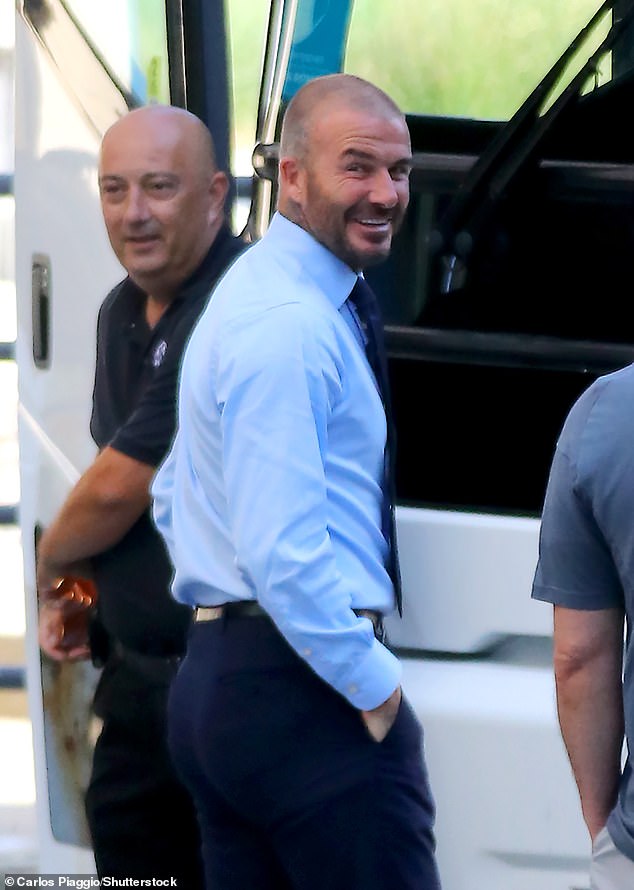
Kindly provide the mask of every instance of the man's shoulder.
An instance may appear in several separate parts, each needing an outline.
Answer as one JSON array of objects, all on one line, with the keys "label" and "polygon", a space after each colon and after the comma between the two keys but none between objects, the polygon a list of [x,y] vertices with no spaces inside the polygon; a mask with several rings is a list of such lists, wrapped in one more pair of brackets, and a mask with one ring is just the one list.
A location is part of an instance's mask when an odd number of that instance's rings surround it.
[{"label": "man's shoulder", "polygon": [[606,424],[611,428],[614,420],[617,427],[623,422],[631,420],[634,425],[634,412],[623,410],[624,406],[628,406],[634,398],[634,364],[598,378],[581,394],[570,410],[566,426],[584,424],[591,419],[598,424]]},{"label": "man's shoulder", "polygon": [[624,395],[630,395],[634,390],[634,362],[620,369],[598,378],[592,386],[604,390],[611,397],[620,398]]},{"label": "man's shoulder", "polygon": [[205,290],[211,290],[236,260],[249,246],[243,239],[232,232],[226,225],[221,229],[198,270],[196,277]]},{"label": "man's shoulder", "polygon": [[307,264],[302,263],[302,258],[287,252],[280,251],[277,245],[271,246],[264,237],[240,250],[219,283],[214,293],[214,302],[219,296],[218,303],[225,302],[229,317],[235,315],[241,316],[252,311],[268,312],[273,309],[287,309],[295,314],[317,315],[327,310],[330,315],[330,304]]},{"label": "man's shoulder", "polygon": [[634,402],[634,363],[622,369],[598,378],[584,391],[571,408],[564,424],[557,448],[576,460],[580,468],[591,474],[595,474],[599,466],[614,467],[619,464],[623,455],[629,455],[634,434],[634,412],[630,407]]},{"label": "man's shoulder", "polygon": [[262,241],[253,244],[235,260],[212,293],[193,338],[196,342],[197,355],[208,355],[209,343],[213,342],[213,353],[239,357],[244,362],[276,352],[285,353],[293,346],[299,348],[300,344],[321,344],[331,351],[336,346],[335,323],[332,306],[310,277],[299,267],[289,268],[275,256],[263,251]]},{"label": "man's shoulder", "polygon": [[223,261],[231,262],[246,250],[252,245],[241,237],[228,230],[222,240],[219,246],[219,255]]},{"label": "man's shoulder", "polygon": [[263,277],[253,268],[230,270],[228,281],[223,280],[212,296],[206,312],[207,322],[225,341],[257,329],[259,338],[280,338],[289,337],[313,341],[334,337],[332,309],[316,290],[313,294],[309,287],[287,279],[284,275]]}]

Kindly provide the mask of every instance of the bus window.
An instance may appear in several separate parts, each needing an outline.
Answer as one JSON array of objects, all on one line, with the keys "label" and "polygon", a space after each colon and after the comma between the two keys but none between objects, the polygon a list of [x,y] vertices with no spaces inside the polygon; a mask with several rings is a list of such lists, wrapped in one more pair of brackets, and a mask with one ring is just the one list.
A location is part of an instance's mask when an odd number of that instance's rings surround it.
[{"label": "bus window", "polygon": [[270,0],[225,0],[225,4],[230,44],[230,54],[232,94],[232,152],[233,172],[238,175],[250,175],[252,171],[251,156],[255,142],[256,116],[262,61],[262,36],[265,32]]},{"label": "bus window", "polygon": [[131,94],[137,104],[147,104],[151,102],[169,103],[169,88],[165,0],[112,0],[107,4],[96,3],[92,0],[68,0],[67,8],[92,45],[104,64],[126,91]]},{"label": "bus window", "polygon": [[[477,119],[504,120],[510,118],[545,72],[597,9],[597,0],[578,0],[574,3],[553,4],[550,0],[485,0],[476,4],[465,0],[400,0],[397,13],[394,5],[378,0],[356,0],[353,9],[345,65],[345,71],[364,77],[383,88],[408,113],[442,115]],[[604,77],[610,72],[606,61],[599,76]]]},{"label": "bus window", "polygon": [[[621,25],[625,16],[600,13],[596,0],[554,6],[541,0],[487,0],[476,5],[459,1],[399,4],[399,15],[375,0],[357,0],[353,9],[345,68],[382,86],[406,110],[414,155],[409,211],[387,262],[367,272],[384,308],[398,441],[397,496],[402,505],[538,517],[555,440],[571,404],[593,377],[629,363],[634,355],[623,282],[628,282],[634,243],[631,179],[632,150],[622,137],[623,111],[630,107],[634,85],[631,29]],[[563,55],[561,67],[545,94],[535,88]],[[517,112],[531,94],[524,119]],[[603,52],[604,41],[619,38]]]}]

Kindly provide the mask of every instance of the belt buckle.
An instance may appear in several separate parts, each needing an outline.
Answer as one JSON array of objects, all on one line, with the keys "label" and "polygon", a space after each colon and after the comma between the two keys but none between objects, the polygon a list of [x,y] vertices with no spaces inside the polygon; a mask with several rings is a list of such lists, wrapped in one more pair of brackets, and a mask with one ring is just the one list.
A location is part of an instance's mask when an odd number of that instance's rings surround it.
[{"label": "belt buckle", "polygon": [[206,622],[220,619],[223,616],[224,610],[223,606],[215,606],[211,607],[207,606],[196,606],[194,613],[194,622]]}]

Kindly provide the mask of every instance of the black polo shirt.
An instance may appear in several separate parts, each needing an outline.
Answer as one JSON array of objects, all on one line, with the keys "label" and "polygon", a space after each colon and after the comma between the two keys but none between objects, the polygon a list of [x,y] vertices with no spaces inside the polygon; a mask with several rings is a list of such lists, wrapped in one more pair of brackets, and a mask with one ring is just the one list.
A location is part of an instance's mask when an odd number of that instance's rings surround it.
[{"label": "black polo shirt", "polygon": [[[106,298],[99,312],[97,331],[97,359],[90,432],[99,448],[108,445],[136,460],[157,467],[166,455],[175,431],[177,386],[181,358],[188,338],[215,283],[245,245],[224,226],[201,265],[151,330],[145,319],[146,295],[128,278],[115,287]],[[128,648],[151,654],[169,655],[183,652],[191,611],[174,601],[169,590],[172,570],[164,545],[147,510],[118,544],[93,559],[95,579],[99,595],[99,616],[106,631]]]}]

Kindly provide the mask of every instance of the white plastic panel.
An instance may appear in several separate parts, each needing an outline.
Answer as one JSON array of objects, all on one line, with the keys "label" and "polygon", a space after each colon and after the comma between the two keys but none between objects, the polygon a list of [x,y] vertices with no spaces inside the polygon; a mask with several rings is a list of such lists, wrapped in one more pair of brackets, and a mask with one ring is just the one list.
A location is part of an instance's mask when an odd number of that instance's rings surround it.
[{"label": "white plastic panel", "polygon": [[426,756],[437,807],[437,850],[443,890],[589,890],[588,873],[590,841],[581,817],[576,788],[560,736],[554,704],[554,685],[550,668],[467,661],[431,661],[404,659],[404,689],[424,727]]},{"label": "white plastic panel", "polygon": [[397,511],[397,524],[404,597],[403,620],[393,616],[387,620],[390,642],[399,647],[460,653],[477,652],[505,635],[549,635],[552,630],[551,609],[530,599],[531,587],[537,559],[539,523],[536,519],[399,507]]}]

